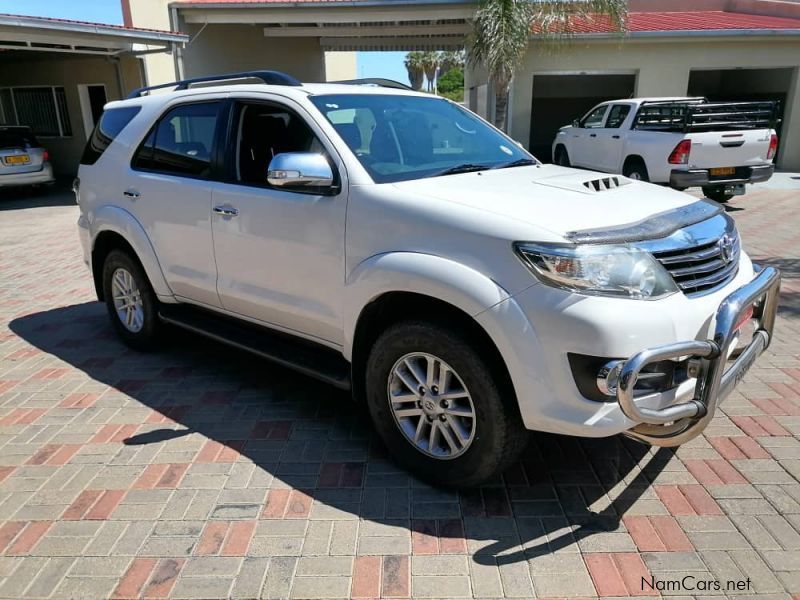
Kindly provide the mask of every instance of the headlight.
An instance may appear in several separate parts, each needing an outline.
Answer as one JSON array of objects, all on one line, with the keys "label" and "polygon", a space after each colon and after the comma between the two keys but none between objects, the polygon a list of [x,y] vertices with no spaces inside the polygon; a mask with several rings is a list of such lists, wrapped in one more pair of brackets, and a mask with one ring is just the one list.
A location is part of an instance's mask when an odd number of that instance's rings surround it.
[{"label": "headlight", "polygon": [[557,287],[585,294],[640,299],[656,299],[675,293],[678,289],[672,277],[652,255],[635,247],[624,245],[566,245],[517,242],[513,247],[522,260],[542,282]]}]

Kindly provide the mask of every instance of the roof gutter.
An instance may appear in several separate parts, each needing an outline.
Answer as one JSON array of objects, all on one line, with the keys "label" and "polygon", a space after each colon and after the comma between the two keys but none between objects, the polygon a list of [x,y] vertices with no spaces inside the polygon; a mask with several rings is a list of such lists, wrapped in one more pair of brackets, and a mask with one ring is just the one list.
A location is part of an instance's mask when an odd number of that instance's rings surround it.
[{"label": "roof gutter", "polygon": [[[299,2],[288,0],[281,2],[250,2],[244,1],[240,2],[232,1],[208,2],[194,2],[190,0],[178,1],[170,3],[170,7],[179,8],[298,8],[331,6],[332,2],[328,0],[311,0],[303,2]],[[477,4],[477,0],[336,0],[335,7],[364,7],[410,5],[467,4]]]},{"label": "roof gutter", "polygon": [[185,43],[188,39],[187,35],[175,32],[168,32],[137,29],[127,29],[120,27],[108,26],[100,24],[88,24],[65,21],[54,21],[33,17],[10,15],[0,15],[0,26],[6,26],[23,27],[75,33],[84,33],[130,39],[137,41],[156,41],[166,43]]}]

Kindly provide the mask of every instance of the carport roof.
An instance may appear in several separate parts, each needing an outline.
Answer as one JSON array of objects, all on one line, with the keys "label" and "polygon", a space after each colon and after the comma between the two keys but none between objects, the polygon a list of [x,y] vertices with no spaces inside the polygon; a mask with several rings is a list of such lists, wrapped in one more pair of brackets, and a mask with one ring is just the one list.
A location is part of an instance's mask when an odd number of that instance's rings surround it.
[{"label": "carport roof", "polygon": [[94,54],[117,54],[136,50],[135,46],[160,47],[164,48],[176,43],[185,43],[189,37],[182,33],[115,25],[51,18],[26,16],[7,14],[0,14],[0,50],[27,50]]}]

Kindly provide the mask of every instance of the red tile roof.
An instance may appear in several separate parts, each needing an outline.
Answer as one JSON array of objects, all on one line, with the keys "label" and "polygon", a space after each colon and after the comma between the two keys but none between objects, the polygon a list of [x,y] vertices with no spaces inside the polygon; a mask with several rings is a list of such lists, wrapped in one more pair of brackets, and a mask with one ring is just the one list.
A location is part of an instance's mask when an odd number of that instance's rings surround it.
[{"label": "red tile roof", "polygon": [[[629,14],[627,28],[630,33],[645,32],[709,31],[764,30],[800,30],[800,19],[777,17],[718,11],[699,11],[695,12],[633,12]],[[588,18],[575,19],[571,24],[570,31],[579,34],[602,34],[614,31],[608,16],[598,15],[590,19]]]}]

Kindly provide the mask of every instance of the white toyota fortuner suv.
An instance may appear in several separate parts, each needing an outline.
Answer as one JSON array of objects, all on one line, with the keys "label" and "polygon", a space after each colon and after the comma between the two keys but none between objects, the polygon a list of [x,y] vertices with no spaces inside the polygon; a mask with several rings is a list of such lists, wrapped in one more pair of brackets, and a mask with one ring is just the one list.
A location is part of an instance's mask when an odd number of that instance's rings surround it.
[{"label": "white toyota fortuner suv", "polygon": [[523,452],[528,429],[595,438],[623,433],[651,444],[676,446],[702,433],[720,403],[771,341],[780,279],[776,269],[755,267],[743,250],[734,222],[717,203],[625,178],[541,164],[508,137],[468,111],[443,98],[377,85],[303,84],[280,72],[257,72],[173,83],[166,94],[140,89],[127,100],[109,103],[87,147],[75,187],[80,207],[79,234],[97,292],[122,340],[138,350],[156,347],[165,325],[181,327],[249,351],[347,390],[367,405],[376,429],[396,459],[425,478],[442,485],[474,485],[496,475]]}]

